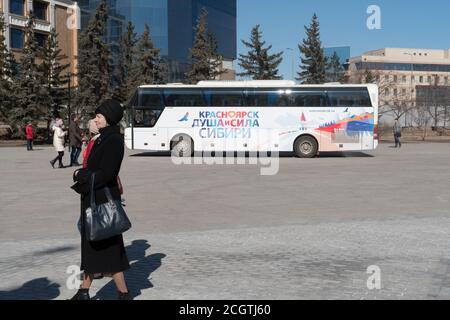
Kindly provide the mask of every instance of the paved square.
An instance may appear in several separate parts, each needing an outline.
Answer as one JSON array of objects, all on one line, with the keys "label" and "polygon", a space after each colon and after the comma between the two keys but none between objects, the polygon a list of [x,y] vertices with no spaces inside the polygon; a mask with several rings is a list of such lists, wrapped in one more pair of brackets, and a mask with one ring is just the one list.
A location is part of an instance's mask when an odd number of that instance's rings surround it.
[{"label": "paved square", "polygon": [[[132,231],[126,232],[127,251],[133,268],[125,275],[136,299],[450,299],[450,218],[449,214],[450,148],[448,144],[410,144],[397,150],[384,143],[376,151],[365,153],[327,154],[317,159],[297,159],[287,155],[281,156],[279,174],[272,176],[261,176],[257,165],[173,165],[170,156],[127,151],[121,174],[125,189],[126,209],[134,225]],[[66,299],[75,293],[66,287],[68,266],[79,264],[79,238],[76,227],[79,211],[79,198],[70,190],[72,169],[52,169],[48,161],[54,156],[52,148],[38,146],[34,152],[27,152],[25,148],[0,148],[0,240],[2,244],[0,251],[0,299]],[[115,299],[115,288],[109,278],[94,282],[91,294],[100,299]],[[380,268],[381,289],[368,290],[367,283],[370,276],[366,270],[372,265]]]}]

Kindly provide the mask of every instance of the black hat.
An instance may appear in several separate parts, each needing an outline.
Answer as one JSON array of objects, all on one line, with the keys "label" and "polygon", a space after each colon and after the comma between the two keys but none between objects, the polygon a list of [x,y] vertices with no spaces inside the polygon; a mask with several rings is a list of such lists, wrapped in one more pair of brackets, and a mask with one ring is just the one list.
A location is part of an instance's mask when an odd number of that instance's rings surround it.
[{"label": "black hat", "polygon": [[120,122],[123,117],[123,109],[121,105],[118,101],[112,99],[108,99],[103,102],[95,111],[96,114],[102,114],[105,118],[108,124],[112,126],[112,125],[116,125]]}]

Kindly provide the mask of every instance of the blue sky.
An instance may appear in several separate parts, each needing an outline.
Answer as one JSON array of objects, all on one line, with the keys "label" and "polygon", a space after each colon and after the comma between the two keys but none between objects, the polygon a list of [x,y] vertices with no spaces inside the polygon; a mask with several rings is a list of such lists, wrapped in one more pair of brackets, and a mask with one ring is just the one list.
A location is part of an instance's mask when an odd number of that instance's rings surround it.
[{"label": "blue sky", "polygon": [[[351,55],[355,56],[370,50],[387,47],[406,47],[417,48],[446,49],[450,48],[450,0],[440,0],[414,1],[408,0],[298,0],[237,0],[238,5],[237,18],[238,53],[247,52],[239,39],[249,39],[251,28],[260,23],[263,34],[264,40],[273,45],[273,52],[284,51],[284,59],[279,72],[287,79],[291,79],[292,60],[294,52],[295,72],[298,68],[300,56],[297,45],[301,42],[305,35],[304,26],[309,25],[314,11],[318,15],[321,26],[321,38],[324,46],[334,46],[347,45],[351,47]],[[366,25],[369,16],[366,12],[369,5],[378,5],[381,10],[382,30],[369,30]],[[294,48],[293,53],[285,48]]]}]

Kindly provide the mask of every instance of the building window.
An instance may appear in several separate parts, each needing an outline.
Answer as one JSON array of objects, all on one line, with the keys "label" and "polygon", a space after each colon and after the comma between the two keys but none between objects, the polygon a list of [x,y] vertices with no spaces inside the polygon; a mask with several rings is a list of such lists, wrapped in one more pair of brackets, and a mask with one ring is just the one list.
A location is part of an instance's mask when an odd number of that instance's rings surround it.
[{"label": "building window", "polygon": [[394,78],[394,82],[397,83],[398,79],[397,75],[395,75]]},{"label": "building window", "polygon": [[24,15],[24,0],[10,0],[10,13],[12,13],[18,15]]},{"label": "building window", "polygon": [[449,83],[448,77],[445,77],[444,80],[445,85],[448,85]]},{"label": "building window", "polygon": [[389,82],[389,77],[390,79],[389,75],[385,75],[385,81],[388,82]]},{"label": "building window", "polygon": [[42,20],[47,20],[47,12],[48,4],[44,2],[38,1],[33,1],[33,7],[34,13],[36,18]]},{"label": "building window", "polygon": [[422,83],[423,83],[423,76],[420,76],[419,78],[419,82]]},{"label": "building window", "polygon": [[35,33],[35,39],[39,47],[45,47],[46,43],[48,39],[48,36],[45,34],[39,33]]},{"label": "building window", "polygon": [[406,96],[406,89],[402,89],[402,95],[405,96]]},{"label": "building window", "polygon": [[398,89],[395,88],[394,91],[394,96],[397,96],[398,94]]},{"label": "building window", "polygon": [[402,77],[402,82],[405,83],[407,82],[407,78],[404,74]]},{"label": "building window", "polygon": [[432,82],[432,80],[431,76],[428,76],[427,82],[430,83]]},{"label": "building window", "polygon": [[22,49],[24,46],[24,34],[23,30],[15,28],[11,28],[10,30],[11,36],[11,48],[18,49]]},{"label": "building window", "polygon": [[385,88],[385,95],[386,97],[389,96],[390,92],[390,89],[389,88]]}]

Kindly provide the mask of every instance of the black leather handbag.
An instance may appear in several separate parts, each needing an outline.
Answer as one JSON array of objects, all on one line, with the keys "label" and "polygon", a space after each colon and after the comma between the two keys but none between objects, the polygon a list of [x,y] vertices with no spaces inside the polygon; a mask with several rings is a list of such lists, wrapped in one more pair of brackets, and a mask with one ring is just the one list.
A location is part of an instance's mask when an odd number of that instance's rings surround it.
[{"label": "black leather handbag", "polygon": [[108,202],[102,204],[96,205],[95,198],[95,191],[94,187],[95,181],[95,173],[92,174],[90,192],[90,207],[85,210],[85,218],[84,229],[87,240],[92,241],[98,241],[107,239],[111,237],[119,235],[125,232],[131,228],[131,223],[122,206],[121,200],[114,200],[108,187],[103,188]]}]

